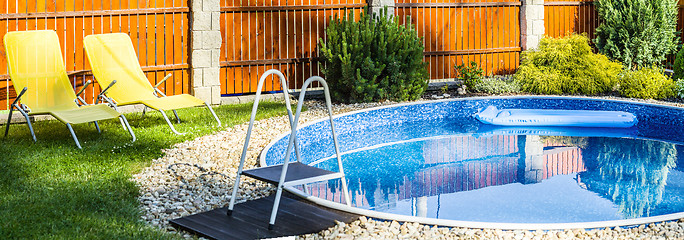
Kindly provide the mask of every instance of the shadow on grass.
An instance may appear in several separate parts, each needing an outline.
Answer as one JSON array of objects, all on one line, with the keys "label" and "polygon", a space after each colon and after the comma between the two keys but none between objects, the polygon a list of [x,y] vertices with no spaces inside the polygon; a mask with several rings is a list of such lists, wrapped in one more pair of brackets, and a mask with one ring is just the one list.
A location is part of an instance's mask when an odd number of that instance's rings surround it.
[{"label": "shadow on grass", "polygon": [[[129,180],[132,175],[163,154],[161,150],[183,141],[206,135],[249,120],[252,104],[216,106],[215,111],[224,124],[220,129],[206,107],[178,110],[182,123],[176,124],[172,113],[168,114],[172,119],[177,130],[188,134],[184,135],[173,134],[159,112],[148,112],[143,118],[139,112],[126,115],[139,140],[131,143],[131,137],[116,119],[99,122],[103,133],[98,133],[92,124],[80,124],[73,127],[84,149],[77,149],[64,124],[56,121],[35,122],[34,127],[38,141],[34,143],[25,124],[10,125],[10,135],[0,141],[0,228],[2,238],[17,238],[28,239],[43,238],[170,239],[180,237],[148,227],[141,222],[137,199],[139,192],[134,183]],[[260,103],[258,119],[287,114],[283,103]]]}]

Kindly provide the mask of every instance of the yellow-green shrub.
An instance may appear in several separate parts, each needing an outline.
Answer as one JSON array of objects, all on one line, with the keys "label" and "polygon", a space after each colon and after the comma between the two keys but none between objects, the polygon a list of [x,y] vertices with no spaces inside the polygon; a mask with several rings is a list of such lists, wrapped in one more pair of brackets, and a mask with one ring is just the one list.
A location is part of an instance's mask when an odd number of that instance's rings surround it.
[{"label": "yellow-green shrub", "polygon": [[610,92],[617,82],[615,77],[622,71],[622,65],[618,62],[611,61],[606,56],[593,53],[586,36],[574,34],[563,38],[542,38],[538,49],[525,51],[522,54],[522,62],[514,77],[521,87],[521,91],[543,94],[597,94]]},{"label": "yellow-green shrub", "polygon": [[654,67],[642,68],[636,71],[626,71],[620,74],[620,82],[618,88],[621,95],[625,97],[648,99],[660,99],[674,96],[674,88],[675,84],[673,80],[665,75],[661,69]]}]

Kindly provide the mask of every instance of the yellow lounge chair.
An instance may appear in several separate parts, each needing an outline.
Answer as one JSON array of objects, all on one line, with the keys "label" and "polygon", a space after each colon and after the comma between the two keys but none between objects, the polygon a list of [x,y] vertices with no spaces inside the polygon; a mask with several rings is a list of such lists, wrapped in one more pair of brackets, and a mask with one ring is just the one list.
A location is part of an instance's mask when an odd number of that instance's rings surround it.
[{"label": "yellow lounge chair", "polygon": [[129,131],[135,142],[136,138],[125,117],[118,112],[104,104],[89,105],[79,96],[90,82],[89,80],[76,94],[69,81],[63,60],[58,37],[55,31],[49,30],[39,30],[37,31],[17,31],[7,33],[4,37],[4,41],[10,76],[16,91],[20,93],[11,105],[5,132],[5,138],[8,134],[13,110],[17,110],[25,117],[34,142],[36,139],[29,116],[50,114],[66,125],[78,147],[82,148],[73,130],[71,124],[94,122],[99,133],[101,131],[96,121],[120,117],[122,125]]},{"label": "yellow lounge chair", "polygon": [[160,111],[173,132],[179,134],[175,129],[164,111],[172,109],[179,124],[180,120],[175,110],[178,109],[205,105],[221,127],[221,123],[209,104],[193,96],[185,94],[170,96],[165,96],[157,87],[172,75],[168,75],[153,88],[142,71],[131,40],[127,34],[121,33],[110,33],[85,36],[84,42],[86,53],[95,78],[102,85],[108,85],[108,91],[103,91],[97,99],[110,103],[113,107],[134,104],[142,104],[152,109]]}]

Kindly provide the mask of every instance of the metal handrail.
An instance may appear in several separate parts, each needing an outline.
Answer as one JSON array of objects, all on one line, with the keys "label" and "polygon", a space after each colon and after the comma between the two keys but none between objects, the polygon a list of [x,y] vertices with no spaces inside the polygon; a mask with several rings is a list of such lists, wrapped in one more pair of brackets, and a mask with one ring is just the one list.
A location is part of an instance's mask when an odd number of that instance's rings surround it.
[{"label": "metal handrail", "polygon": [[[245,141],[235,182],[233,188],[228,210],[227,214],[231,216],[240,182],[240,176],[242,175],[250,138],[254,123],[262,89],[264,82],[269,75],[274,74],[278,76],[283,90],[283,95],[285,99],[287,111],[291,128],[293,125],[293,117],[290,103],[286,78],[284,76],[279,70],[272,69],[265,72],[260,78],[258,84],[254,102],[246,135]],[[300,161],[300,156],[298,144],[295,143],[295,149],[297,161]],[[285,154],[289,154],[289,152]]]},{"label": "metal handrail", "polygon": [[279,203],[282,192],[282,187],[285,181],[290,156],[289,152],[291,151],[296,138],[296,133],[297,125],[306,93],[307,88],[311,82],[316,81],[320,83],[323,87],[329,118],[332,135],[339,171],[342,175],[341,182],[345,198],[345,202],[347,206],[351,206],[351,203],[344,173],[337,137],[334,126],[331,103],[328,85],[324,79],[318,76],[312,76],[305,81],[301,89],[294,120],[291,127],[291,132],[281,173],[275,199],[274,208],[271,215],[269,229],[274,224]]}]

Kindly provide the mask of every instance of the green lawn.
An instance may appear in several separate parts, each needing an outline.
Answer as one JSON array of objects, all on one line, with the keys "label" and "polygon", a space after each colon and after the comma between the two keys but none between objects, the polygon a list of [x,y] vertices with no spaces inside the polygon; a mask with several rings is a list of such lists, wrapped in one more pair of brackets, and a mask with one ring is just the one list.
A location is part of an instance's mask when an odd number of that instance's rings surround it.
[{"label": "green lawn", "polygon": [[[0,139],[0,238],[21,239],[172,239],[180,237],[146,226],[141,220],[137,201],[138,189],[128,178],[162,154],[161,150],[177,143],[215,132],[221,129],[248,121],[252,104],[218,106],[214,109],[224,125],[219,129],[206,108],[187,109],[178,111],[183,123],[174,125],[178,131],[189,133],[181,136],[173,134],[158,111],[149,113],[143,118],[139,112],[126,115],[138,139],[132,144],[130,134],[123,130],[118,120],[100,121],[102,131],[100,135],[92,124],[75,125],[74,129],[83,147],[82,151],[76,147],[65,125],[57,121],[41,121],[34,124],[38,142],[34,143],[25,124],[12,124],[8,138]],[[259,119],[286,114],[283,103],[260,103]],[[4,125],[0,125],[4,134]]]}]

